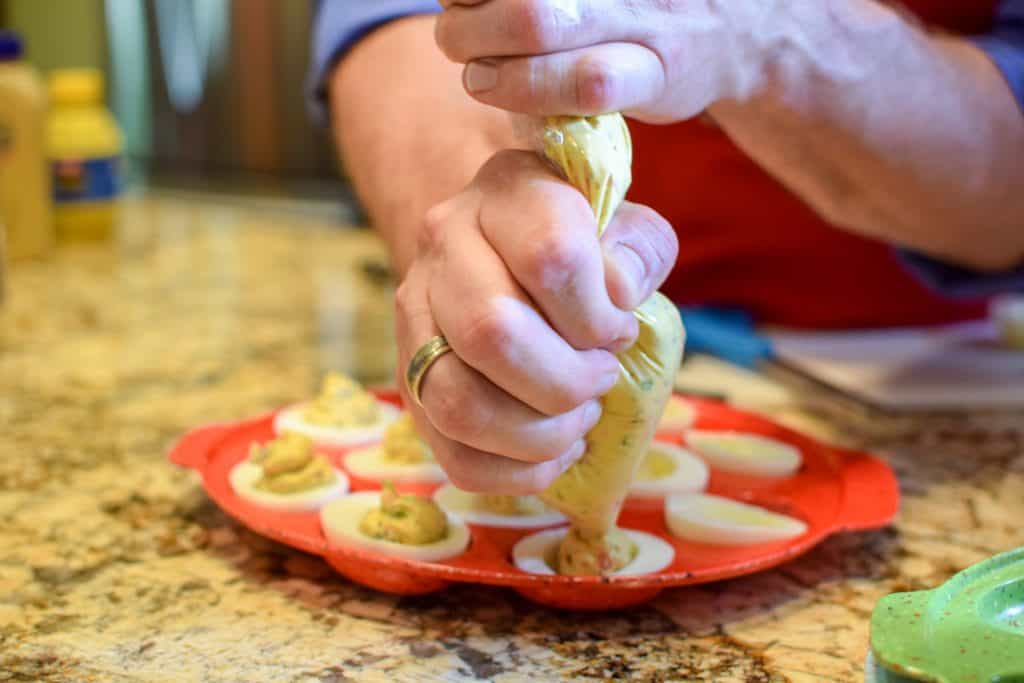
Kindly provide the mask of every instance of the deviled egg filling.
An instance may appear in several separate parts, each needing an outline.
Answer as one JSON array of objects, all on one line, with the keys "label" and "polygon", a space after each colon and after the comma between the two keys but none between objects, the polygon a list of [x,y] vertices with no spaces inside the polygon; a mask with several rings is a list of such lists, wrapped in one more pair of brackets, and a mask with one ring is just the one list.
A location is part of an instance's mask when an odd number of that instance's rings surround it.
[{"label": "deviled egg filling", "polygon": [[584,538],[571,528],[562,527],[538,532],[521,539],[513,548],[512,557],[515,567],[527,573],[552,575],[631,576],[660,572],[671,564],[676,554],[670,544],[654,535],[630,529],[616,528],[604,536],[592,539]]},{"label": "deviled egg filling", "polygon": [[329,542],[337,546],[350,547],[416,561],[435,562],[462,554],[469,544],[471,536],[467,525],[456,516],[448,515],[430,500],[414,495],[397,493],[389,486],[381,491],[365,491],[342,497],[325,506],[320,512],[321,526]]},{"label": "deviled egg filling", "polygon": [[415,483],[419,482],[433,484],[444,482],[447,478],[440,466],[435,461],[430,447],[418,434],[410,414],[405,413],[387,427],[382,444],[367,447],[352,452],[345,458],[345,466],[355,476],[374,481],[390,480],[396,483]]},{"label": "deviled egg filling", "polygon": [[446,514],[436,503],[429,499],[409,494],[399,495],[391,484],[386,484],[382,489],[379,507],[369,510],[360,521],[359,530],[370,538],[408,545],[424,545],[437,542],[445,538],[448,530],[448,522]]},{"label": "deviled egg filling", "polygon": [[303,409],[302,418],[309,423],[322,426],[341,427],[355,427],[372,425],[380,419],[380,409],[376,398],[354,380],[342,374],[332,372],[325,377],[319,395]]},{"label": "deviled egg filling", "polygon": [[320,392],[312,401],[292,406],[280,412],[274,419],[274,428],[277,433],[293,431],[309,436],[318,443],[326,446],[343,447],[378,442],[389,424],[397,418],[400,412],[397,407],[379,400],[352,378],[336,373],[329,373],[324,380]]},{"label": "deviled egg filling", "polygon": [[412,418],[409,413],[404,413],[387,428],[381,449],[383,461],[398,464],[415,464],[433,461],[433,454],[430,448],[417,432]]},{"label": "deviled egg filling", "polygon": [[613,527],[605,535],[586,537],[577,529],[571,528],[558,547],[555,569],[560,575],[608,575],[616,573],[633,561],[638,553],[637,546],[625,531],[617,527]]},{"label": "deviled egg filling", "polygon": [[229,473],[229,481],[236,494],[253,503],[280,509],[299,510],[316,509],[332,498],[345,493],[349,487],[347,477],[333,468],[325,456],[316,453],[312,440],[300,434],[286,433],[271,441],[263,444],[252,444],[248,459],[237,464]]},{"label": "deviled egg filling", "polygon": [[262,476],[254,483],[257,489],[282,494],[300,492],[325,486],[336,480],[337,474],[325,457],[315,453],[312,440],[300,434],[287,433],[266,444],[253,444],[248,461],[262,467]]}]

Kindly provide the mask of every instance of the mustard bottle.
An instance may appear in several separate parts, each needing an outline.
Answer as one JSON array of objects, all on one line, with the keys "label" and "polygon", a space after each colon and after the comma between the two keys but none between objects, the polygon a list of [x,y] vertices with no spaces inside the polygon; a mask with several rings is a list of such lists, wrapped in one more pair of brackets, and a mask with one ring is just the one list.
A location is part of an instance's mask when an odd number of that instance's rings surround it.
[{"label": "mustard bottle", "polygon": [[89,241],[106,239],[112,235],[117,219],[118,199],[122,190],[121,166],[122,136],[113,116],[103,103],[104,76],[96,69],[62,69],[51,72],[49,83],[51,109],[47,124],[47,141],[52,177],[56,232],[58,241]]},{"label": "mustard bottle", "polygon": [[47,105],[45,90],[35,70],[22,59],[22,44],[17,35],[8,31],[0,31],[0,222],[6,229],[7,256],[11,261],[44,254],[52,245],[55,237],[52,219],[49,174],[47,169],[44,131]]}]

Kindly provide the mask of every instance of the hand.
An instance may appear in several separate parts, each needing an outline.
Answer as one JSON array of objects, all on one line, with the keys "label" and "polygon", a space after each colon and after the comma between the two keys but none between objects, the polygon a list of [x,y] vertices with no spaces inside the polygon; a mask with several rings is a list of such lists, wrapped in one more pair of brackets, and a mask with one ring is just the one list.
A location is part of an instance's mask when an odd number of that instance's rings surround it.
[{"label": "hand", "polygon": [[715,3],[692,0],[441,0],[445,8],[436,25],[436,41],[451,60],[467,65],[462,76],[466,91],[481,102],[507,110],[537,115],[564,114],[589,115],[615,111],[655,124],[694,117],[719,99],[741,98],[755,86],[761,70],[755,30],[763,25],[766,3],[736,1]]},{"label": "hand", "polygon": [[638,328],[631,310],[658,288],[674,264],[677,246],[672,228],[652,210],[629,203],[622,207],[600,241],[596,237],[596,222],[586,201],[532,153],[507,151],[490,158],[464,192],[430,210],[420,230],[417,254],[396,294],[396,321],[400,368],[403,373],[415,351],[433,335],[443,334],[455,351],[439,358],[428,371],[421,386],[422,410],[404,394],[421,433],[456,486],[473,491],[518,494],[540,491],[584,453],[583,437],[601,416],[597,399],[616,383],[620,368],[612,352],[632,344]]}]

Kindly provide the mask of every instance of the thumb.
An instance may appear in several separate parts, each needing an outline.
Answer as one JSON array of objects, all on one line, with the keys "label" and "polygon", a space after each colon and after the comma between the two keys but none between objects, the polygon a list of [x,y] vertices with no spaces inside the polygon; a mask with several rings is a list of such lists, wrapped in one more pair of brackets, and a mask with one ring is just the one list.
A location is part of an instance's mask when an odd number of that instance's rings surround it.
[{"label": "thumb", "polygon": [[624,310],[634,309],[660,287],[674,266],[678,252],[678,244],[676,235],[670,224],[654,210],[646,206],[625,201],[618,210],[601,239],[605,265],[605,279],[610,299],[618,307]]}]

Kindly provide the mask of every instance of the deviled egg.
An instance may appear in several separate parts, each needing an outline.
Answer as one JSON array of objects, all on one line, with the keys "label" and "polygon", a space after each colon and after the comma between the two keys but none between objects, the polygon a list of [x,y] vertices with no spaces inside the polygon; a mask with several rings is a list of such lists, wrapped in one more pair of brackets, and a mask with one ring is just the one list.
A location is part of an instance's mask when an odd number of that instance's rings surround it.
[{"label": "deviled egg", "polygon": [[801,520],[774,512],[758,506],[708,494],[677,494],[667,497],[665,505],[665,522],[672,534],[686,540],[716,545],[743,545],[773,542],[799,537],[807,532],[807,525]]},{"label": "deviled egg", "polygon": [[363,448],[352,452],[345,459],[345,467],[353,476],[372,481],[380,482],[440,484],[448,478],[434,459],[431,449],[416,431],[410,413],[404,413],[389,425],[380,444]]},{"label": "deviled egg", "polygon": [[335,545],[352,547],[411,560],[434,562],[457,556],[464,552],[470,542],[470,533],[465,523],[453,515],[447,514],[430,499],[410,494],[398,494],[392,486],[386,485],[382,490],[355,493],[333,501],[321,510],[321,526],[329,542]]},{"label": "deviled egg", "polygon": [[516,567],[522,571],[533,574],[542,574],[626,576],[656,573],[668,567],[673,561],[675,552],[670,544],[651,534],[635,530],[615,528],[611,531],[616,537],[604,543],[612,556],[601,558],[596,567],[587,562],[582,565],[574,562],[573,557],[595,557],[591,552],[573,553],[574,549],[584,547],[588,542],[566,527],[537,532],[522,539],[513,547],[512,558]]},{"label": "deviled egg", "polygon": [[274,426],[276,432],[281,433],[289,431],[301,433],[313,439],[316,443],[328,446],[342,447],[370,443],[380,440],[387,426],[397,419],[400,411],[397,407],[379,400],[351,378],[338,373],[329,373],[324,380],[319,395],[311,401],[286,408],[275,417]]},{"label": "deviled egg", "polygon": [[511,496],[480,494],[463,491],[450,484],[445,484],[434,493],[434,501],[449,513],[454,514],[469,523],[489,527],[534,528],[556,525],[565,522],[565,517],[560,513],[548,507],[536,496]]},{"label": "deviled egg", "polygon": [[229,483],[236,494],[249,502],[273,509],[296,511],[317,509],[329,501],[347,492],[349,483],[345,474],[333,468],[325,456],[316,453],[313,442],[307,437],[294,433],[286,433],[266,444],[252,444],[249,457],[233,467],[229,474]]},{"label": "deviled egg", "polygon": [[671,444],[655,441],[651,445],[636,474],[629,490],[629,496],[644,498],[655,498],[678,492],[698,492],[706,489],[709,479],[709,468],[701,459],[685,449]]},{"label": "deviled egg", "polygon": [[714,431],[693,429],[686,432],[685,438],[687,445],[713,468],[728,472],[764,477],[787,477],[798,471],[802,463],[802,456],[798,448],[786,443],[775,439],[754,434],[731,431]]},{"label": "deviled egg", "polygon": [[667,402],[657,427],[659,432],[681,432],[691,427],[696,419],[697,410],[693,404],[687,400],[673,394]]}]

